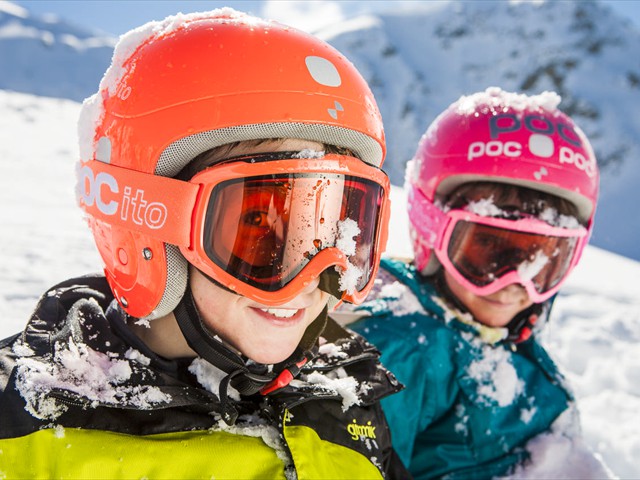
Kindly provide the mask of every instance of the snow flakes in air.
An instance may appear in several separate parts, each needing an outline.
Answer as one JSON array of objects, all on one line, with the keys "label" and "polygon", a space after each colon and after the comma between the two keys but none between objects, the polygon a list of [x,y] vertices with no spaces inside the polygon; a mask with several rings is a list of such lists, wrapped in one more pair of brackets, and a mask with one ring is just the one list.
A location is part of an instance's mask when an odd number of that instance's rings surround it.
[{"label": "snow flakes in air", "polygon": [[68,344],[59,343],[54,346],[55,351],[53,360],[49,362],[29,357],[22,357],[17,360],[17,389],[26,402],[26,408],[33,416],[43,419],[56,419],[68,408],[51,396],[52,392],[67,392],[95,405],[107,404],[148,409],[156,404],[169,402],[171,398],[155,387],[123,385],[131,376],[132,370],[128,361],[118,359],[91,349],[87,345],[69,340]]}]

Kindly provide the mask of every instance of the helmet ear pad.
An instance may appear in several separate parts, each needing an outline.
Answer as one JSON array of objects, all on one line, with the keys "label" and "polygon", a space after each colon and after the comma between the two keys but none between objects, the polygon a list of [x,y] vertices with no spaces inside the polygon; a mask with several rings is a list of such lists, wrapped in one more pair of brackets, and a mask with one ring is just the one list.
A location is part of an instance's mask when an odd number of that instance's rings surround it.
[{"label": "helmet ear pad", "polygon": [[[134,317],[150,320],[167,315],[180,300],[186,288],[188,275],[188,264],[177,247],[145,235],[97,221],[93,221],[91,226],[96,236],[108,236],[109,241],[97,243],[105,265],[105,274],[116,298],[128,314]],[[137,300],[130,303],[129,298]],[[105,252],[105,247],[111,251]]]}]

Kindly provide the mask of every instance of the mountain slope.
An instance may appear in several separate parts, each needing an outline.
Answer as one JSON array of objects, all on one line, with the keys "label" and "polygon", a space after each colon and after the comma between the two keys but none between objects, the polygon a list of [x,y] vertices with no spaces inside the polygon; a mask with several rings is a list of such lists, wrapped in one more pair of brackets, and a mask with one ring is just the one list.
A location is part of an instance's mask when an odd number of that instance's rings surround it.
[{"label": "mountain slope", "polygon": [[635,239],[640,233],[640,214],[629,215],[629,209],[640,202],[640,165],[635,161],[640,155],[640,116],[636,113],[640,100],[640,33],[629,23],[598,2],[550,1],[544,3],[522,2],[452,2],[437,10],[422,11],[417,7],[411,12],[359,17],[317,32],[351,59],[370,83],[382,111],[388,142],[388,153],[385,168],[394,184],[403,184],[405,162],[413,155],[420,136],[437,114],[462,95],[473,93],[495,85],[507,90],[539,93],[545,90],[557,91],[563,98],[561,108],[572,116],[587,134],[594,145],[602,171],[601,198],[592,242],[600,247],[640,260],[640,245]]},{"label": "mountain slope", "polygon": [[82,28],[76,27],[56,19],[41,18],[30,15],[28,11],[12,3],[0,1],[0,89],[11,90],[45,96],[66,98],[79,101],[94,93],[105,69],[109,64],[116,39]]}]

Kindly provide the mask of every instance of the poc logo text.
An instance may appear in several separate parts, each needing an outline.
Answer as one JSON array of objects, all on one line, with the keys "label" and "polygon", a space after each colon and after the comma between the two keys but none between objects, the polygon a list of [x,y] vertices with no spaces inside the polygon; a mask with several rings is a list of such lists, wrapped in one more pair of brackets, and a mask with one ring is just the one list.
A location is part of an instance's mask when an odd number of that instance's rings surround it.
[{"label": "poc logo text", "polygon": [[168,214],[166,205],[161,202],[148,202],[145,198],[145,191],[141,189],[134,189],[130,186],[124,186],[122,193],[115,177],[109,173],[103,172],[94,175],[93,169],[86,165],[79,169],[78,176],[78,189],[77,193],[80,200],[88,207],[94,206],[104,215],[111,216],[119,214],[121,221],[129,222],[152,229],[159,229],[163,227],[167,219]]}]

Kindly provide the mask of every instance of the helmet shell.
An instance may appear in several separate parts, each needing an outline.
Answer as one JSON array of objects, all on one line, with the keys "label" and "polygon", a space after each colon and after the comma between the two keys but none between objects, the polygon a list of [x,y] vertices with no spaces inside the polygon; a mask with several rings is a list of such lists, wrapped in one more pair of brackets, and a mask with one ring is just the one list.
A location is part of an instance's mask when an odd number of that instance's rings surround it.
[{"label": "helmet shell", "polygon": [[[112,64],[102,80],[99,93],[85,101],[80,126],[82,161],[95,159],[132,170],[169,177],[175,176],[197,155],[216,146],[244,140],[279,138],[297,138],[349,148],[366,163],[380,168],[384,158],[385,144],[381,118],[372,93],[355,67],[333,47],[310,35],[286,26],[248,16],[229,8],[211,12],[170,17],[161,22],[152,22],[122,37],[115,50]],[[177,247],[93,218],[88,219],[105,266],[106,275],[114,293],[129,314],[150,319],[165,315],[174,309],[186,289],[187,263]]]},{"label": "helmet shell", "polygon": [[425,202],[432,206],[437,200],[442,201],[460,185],[471,182],[488,181],[510,184],[542,191],[568,200],[577,207],[579,220],[591,232],[599,188],[599,173],[593,149],[583,131],[565,114],[556,108],[561,99],[557,94],[548,92],[535,96],[505,92],[497,88],[490,88],[483,92],[459,99],[435,119],[421,139],[415,157],[408,163],[407,174],[408,206],[416,266],[428,274],[438,265],[431,262],[431,248],[438,239],[418,234],[416,230],[417,222],[431,222],[421,217],[428,215],[429,208],[425,208]]}]

